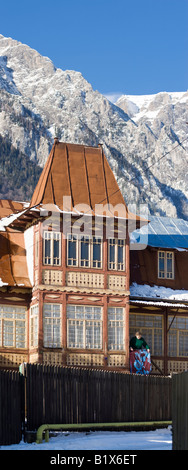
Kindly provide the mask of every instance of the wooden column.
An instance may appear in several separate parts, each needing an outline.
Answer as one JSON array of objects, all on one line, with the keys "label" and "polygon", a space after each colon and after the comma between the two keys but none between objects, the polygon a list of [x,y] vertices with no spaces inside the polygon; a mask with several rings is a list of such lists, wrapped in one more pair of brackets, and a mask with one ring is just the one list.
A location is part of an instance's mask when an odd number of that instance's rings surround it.
[{"label": "wooden column", "polygon": [[43,292],[38,291],[40,292],[38,293],[39,301],[39,346],[38,344],[39,352],[38,360],[41,364],[43,361],[43,356],[42,352],[43,348]]},{"label": "wooden column", "polygon": [[103,343],[104,361],[104,366],[106,367],[108,364],[108,353],[107,355],[108,347],[108,306],[107,297],[105,294],[103,297]]},{"label": "wooden column", "polygon": [[66,365],[67,363],[66,356],[67,358],[67,326],[66,309],[66,297],[67,297],[66,293],[62,293],[62,298],[61,296],[62,302],[62,346],[63,350],[62,357],[63,365]]},{"label": "wooden column", "polygon": [[67,240],[66,235],[62,233],[62,267],[61,265],[62,273],[62,285],[65,286],[66,284],[66,266],[67,250]]}]

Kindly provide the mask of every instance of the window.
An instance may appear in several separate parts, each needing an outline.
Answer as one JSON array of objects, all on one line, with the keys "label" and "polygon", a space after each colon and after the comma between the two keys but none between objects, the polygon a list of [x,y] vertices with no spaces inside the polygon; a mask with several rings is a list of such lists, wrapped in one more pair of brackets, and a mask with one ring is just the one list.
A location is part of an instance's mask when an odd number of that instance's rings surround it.
[{"label": "window", "polygon": [[43,323],[44,343],[44,347],[56,348],[61,347],[61,308],[60,304],[50,304],[46,303],[43,307]]},{"label": "window", "polygon": [[69,348],[94,349],[102,349],[102,307],[86,306],[67,305],[67,344]]},{"label": "window", "polygon": [[174,254],[173,252],[165,251],[158,251],[158,278],[163,279],[174,279]]},{"label": "window", "polygon": [[38,345],[38,322],[39,312],[39,308],[38,304],[36,305],[31,307],[30,312],[30,347],[37,347]]},{"label": "window", "polygon": [[27,310],[26,307],[14,307],[6,305],[0,305],[0,347],[21,348],[26,348],[26,314]]},{"label": "window", "polygon": [[125,329],[124,312],[124,308],[116,307],[118,308],[112,307],[114,308],[108,308],[108,350],[124,350],[125,346],[125,335],[124,333]]},{"label": "window", "polygon": [[108,242],[108,268],[111,270],[117,270],[121,271],[125,270],[125,241],[124,239],[120,239],[110,238]]},{"label": "window", "polygon": [[62,263],[60,261],[61,251],[61,234],[57,232],[47,232],[46,230],[43,234],[43,264],[45,265],[49,265],[58,266]]},{"label": "window", "polygon": [[102,239],[99,237],[95,237],[89,238],[88,236],[84,236],[80,239],[75,235],[68,235],[67,246],[67,266],[78,266],[88,268],[88,267],[93,268],[102,268]]},{"label": "window", "polygon": [[77,266],[78,262],[78,241],[77,236],[72,235],[68,235],[67,242],[67,265],[70,266]]},{"label": "window", "polygon": [[130,338],[134,336],[136,331],[141,329],[142,335],[151,349],[153,355],[159,355],[159,356],[163,354],[163,320],[162,315],[144,314],[138,314],[130,313],[129,322],[130,334]]},{"label": "window", "polygon": [[184,356],[188,357],[188,317],[178,316],[174,317],[169,315],[168,320],[168,327],[170,327],[168,334],[168,354],[169,356],[180,357]]},{"label": "window", "polygon": [[102,239],[98,237],[93,237],[92,242],[92,267],[95,268],[102,268]]}]

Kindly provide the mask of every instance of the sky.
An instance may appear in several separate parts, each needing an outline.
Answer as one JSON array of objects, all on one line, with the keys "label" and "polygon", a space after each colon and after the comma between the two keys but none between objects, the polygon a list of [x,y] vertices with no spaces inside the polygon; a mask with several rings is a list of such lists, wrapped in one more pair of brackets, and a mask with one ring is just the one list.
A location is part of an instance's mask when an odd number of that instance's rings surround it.
[{"label": "sky", "polygon": [[112,99],[122,94],[135,95],[152,94],[164,91],[171,92],[188,91],[188,0],[27,0],[2,0],[0,6],[0,34],[18,40],[36,50],[41,54],[50,58],[56,67],[66,70],[75,70],[81,72],[83,76],[92,86],[96,90]]}]

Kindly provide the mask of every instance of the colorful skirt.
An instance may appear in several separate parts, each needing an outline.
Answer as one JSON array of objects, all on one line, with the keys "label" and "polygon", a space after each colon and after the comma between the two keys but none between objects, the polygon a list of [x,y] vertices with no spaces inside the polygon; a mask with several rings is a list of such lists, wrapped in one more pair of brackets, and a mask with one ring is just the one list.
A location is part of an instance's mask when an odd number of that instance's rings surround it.
[{"label": "colorful skirt", "polygon": [[146,350],[133,350],[135,351],[130,351],[130,372],[133,373],[146,375],[150,373],[151,371],[151,361],[150,352],[149,352]]}]

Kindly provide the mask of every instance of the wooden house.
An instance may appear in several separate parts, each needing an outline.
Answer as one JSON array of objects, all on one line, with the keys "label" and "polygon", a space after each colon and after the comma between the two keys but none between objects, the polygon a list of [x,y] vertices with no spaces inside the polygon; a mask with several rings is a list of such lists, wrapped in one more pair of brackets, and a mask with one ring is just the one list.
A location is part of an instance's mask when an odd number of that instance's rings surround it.
[{"label": "wooden house", "polygon": [[130,246],[130,337],[136,330],[140,329],[151,348],[152,359],[156,366],[156,368],[153,363],[153,372],[167,375],[176,372],[181,372],[188,369],[188,222],[184,220],[165,217],[151,217],[149,225],[133,233]]},{"label": "wooden house", "polygon": [[61,143],[56,138],[30,202],[26,204],[9,201],[1,201],[0,210],[1,223],[0,268],[0,312],[0,367],[17,367],[23,362],[89,367],[96,367],[129,370],[129,239],[127,227],[131,230],[131,222],[138,228],[148,222],[129,212],[111,169],[104,154],[102,146],[96,147]]}]

